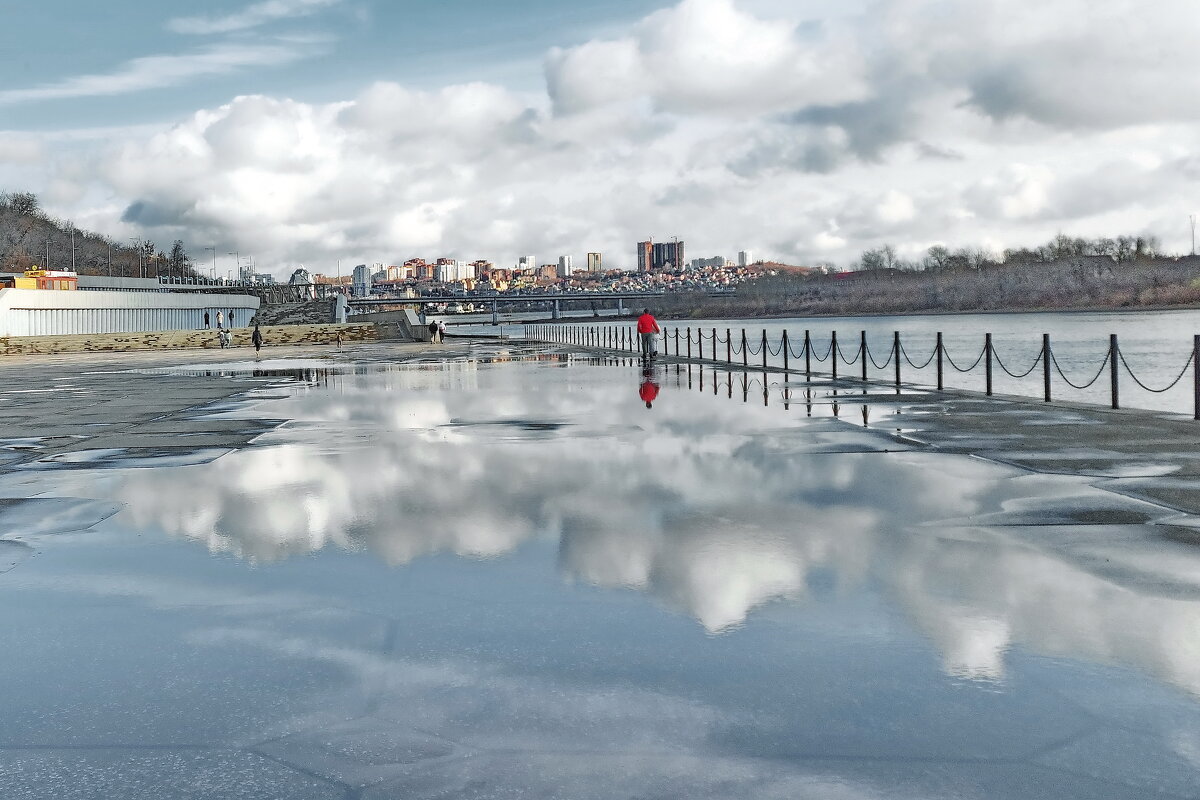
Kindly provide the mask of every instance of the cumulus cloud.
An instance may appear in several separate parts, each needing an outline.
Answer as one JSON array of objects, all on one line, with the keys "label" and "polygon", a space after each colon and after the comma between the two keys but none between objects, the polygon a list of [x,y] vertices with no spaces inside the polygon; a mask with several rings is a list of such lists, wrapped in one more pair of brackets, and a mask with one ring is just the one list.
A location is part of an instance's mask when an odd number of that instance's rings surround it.
[{"label": "cumulus cloud", "polygon": [[[633,266],[632,241],[680,235],[694,254],[732,254],[754,242],[766,257],[798,263],[853,259],[861,250],[888,242],[913,253],[924,243],[1025,245],[1061,232],[1091,236],[1146,230],[1194,209],[1183,175],[1195,175],[1196,112],[1179,98],[1191,96],[1196,56],[1186,45],[1200,24],[1180,1],[1135,8],[1125,0],[950,4],[925,0],[856,1],[832,11],[825,4],[732,0],[682,0],[611,35],[551,49],[544,58],[544,92],[519,92],[498,83],[474,79],[430,89],[384,79],[343,100],[321,104],[280,97],[239,97],[149,135],[124,136],[113,148],[75,146],[69,170],[54,158],[42,159],[41,188],[86,181],[85,189],[58,197],[109,198],[103,207],[64,203],[52,212],[95,224],[112,235],[236,246],[282,277],[297,262],[329,266],[337,259],[392,262],[417,255],[491,259],[505,265],[530,251],[547,257],[603,250],[610,265]],[[44,88],[0,90],[0,102],[134,91],[253,64],[285,63],[296,51],[269,43],[261,49],[221,46],[172,60],[140,59],[107,76],[82,77]],[[321,3],[282,3],[254,5],[213,28],[312,12]],[[9,159],[0,176],[29,180]]]}]

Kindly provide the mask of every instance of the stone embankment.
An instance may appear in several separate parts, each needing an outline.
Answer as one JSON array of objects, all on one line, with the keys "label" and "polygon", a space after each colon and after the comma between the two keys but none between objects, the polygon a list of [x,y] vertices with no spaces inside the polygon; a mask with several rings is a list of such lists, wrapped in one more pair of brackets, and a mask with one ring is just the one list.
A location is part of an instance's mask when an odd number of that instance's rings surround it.
[{"label": "stone embankment", "polygon": [[[220,347],[216,329],[164,331],[31,337],[0,337],[0,355],[47,354],[81,352],[111,352],[166,349],[216,349]],[[380,337],[375,325],[369,324],[292,324],[260,327],[266,346],[289,344],[330,344],[374,340]],[[232,346],[250,346],[253,327],[232,328]]]}]

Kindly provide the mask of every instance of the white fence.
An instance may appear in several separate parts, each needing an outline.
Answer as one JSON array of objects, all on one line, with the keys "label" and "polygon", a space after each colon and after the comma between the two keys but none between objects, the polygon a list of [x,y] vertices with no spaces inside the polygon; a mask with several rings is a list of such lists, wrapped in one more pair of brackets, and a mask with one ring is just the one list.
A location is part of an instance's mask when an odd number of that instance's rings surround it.
[{"label": "white fence", "polygon": [[225,326],[245,327],[259,307],[259,298],[247,295],[160,292],[99,291],[59,291],[3,288],[0,292],[0,336],[35,336],[198,329],[204,327],[207,312],[210,327],[215,327],[218,312],[223,314]]}]

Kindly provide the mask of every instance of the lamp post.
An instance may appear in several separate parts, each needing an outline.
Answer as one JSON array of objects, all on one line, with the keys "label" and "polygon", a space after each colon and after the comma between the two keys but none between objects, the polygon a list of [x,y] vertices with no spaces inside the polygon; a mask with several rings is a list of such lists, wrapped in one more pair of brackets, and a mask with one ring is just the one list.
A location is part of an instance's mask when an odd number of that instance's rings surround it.
[{"label": "lamp post", "polygon": [[212,279],[215,283],[216,277],[217,257],[215,247],[211,246],[210,247],[206,247],[203,249],[213,251],[213,256]]},{"label": "lamp post", "polygon": [[236,250],[227,254],[235,255],[235,269],[234,271],[240,274],[240,266],[241,268],[240,259],[240,254]]}]

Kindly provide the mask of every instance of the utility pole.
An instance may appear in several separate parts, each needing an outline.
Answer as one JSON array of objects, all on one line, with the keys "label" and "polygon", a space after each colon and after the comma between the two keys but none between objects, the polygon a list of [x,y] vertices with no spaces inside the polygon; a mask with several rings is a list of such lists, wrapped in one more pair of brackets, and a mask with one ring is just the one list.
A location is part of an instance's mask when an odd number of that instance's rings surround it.
[{"label": "utility pole", "polygon": [[71,226],[71,270],[72,272],[76,271],[75,246],[75,229],[72,223]]},{"label": "utility pole", "polygon": [[112,275],[112,246],[111,241],[107,243],[108,251],[108,276],[111,277]]},{"label": "utility pole", "polygon": [[49,252],[50,238],[51,237],[47,236],[45,247],[45,261],[44,259],[43,269],[49,269]]}]

